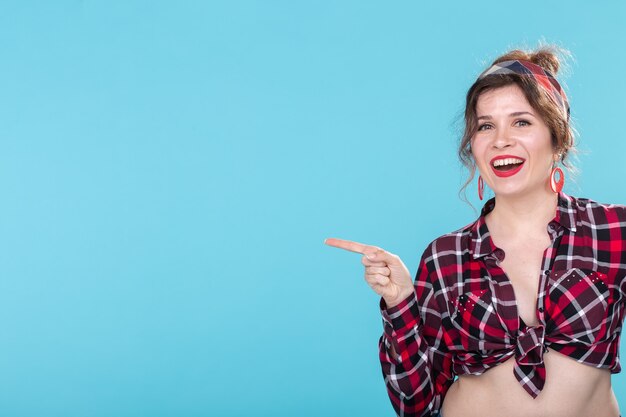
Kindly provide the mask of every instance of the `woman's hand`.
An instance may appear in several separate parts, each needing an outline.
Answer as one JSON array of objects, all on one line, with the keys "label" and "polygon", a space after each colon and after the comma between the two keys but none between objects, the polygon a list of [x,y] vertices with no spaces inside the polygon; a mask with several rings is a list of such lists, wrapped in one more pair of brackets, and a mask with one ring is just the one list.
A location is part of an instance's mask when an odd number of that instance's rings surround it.
[{"label": "woman's hand", "polygon": [[329,238],[325,240],[325,244],[335,247],[358,253],[363,254],[362,263],[365,267],[365,280],[376,293],[384,298],[387,308],[394,307],[407,297],[414,291],[413,282],[409,271],[399,257],[380,248],[351,241],[333,238]]}]

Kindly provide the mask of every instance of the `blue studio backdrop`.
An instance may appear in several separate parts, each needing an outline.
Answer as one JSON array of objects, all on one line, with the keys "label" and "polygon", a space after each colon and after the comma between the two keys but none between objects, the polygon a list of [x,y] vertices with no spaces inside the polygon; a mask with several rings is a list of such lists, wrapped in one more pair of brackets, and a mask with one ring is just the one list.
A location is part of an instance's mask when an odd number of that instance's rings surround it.
[{"label": "blue studio backdrop", "polygon": [[[0,1],[0,415],[17,417],[52,416],[393,416],[378,362],[377,345],[382,329],[377,297],[365,283],[359,256],[323,245],[325,237],[338,237],[378,245],[401,256],[413,274],[425,245],[436,237],[471,222],[478,214],[456,195],[466,176],[455,154],[466,89],[491,60],[511,47],[535,47],[541,41],[557,43],[573,52],[568,71],[561,74],[572,105],[572,117],[579,134],[578,177],[567,179],[566,193],[624,205],[626,83],[623,76],[626,5],[622,2],[536,1],[505,5],[501,2],[339,1]],[[626,374],[611,376],[623,415],[626,411]],[[479,209],[474,182],[468,189],[468,199]]]}]

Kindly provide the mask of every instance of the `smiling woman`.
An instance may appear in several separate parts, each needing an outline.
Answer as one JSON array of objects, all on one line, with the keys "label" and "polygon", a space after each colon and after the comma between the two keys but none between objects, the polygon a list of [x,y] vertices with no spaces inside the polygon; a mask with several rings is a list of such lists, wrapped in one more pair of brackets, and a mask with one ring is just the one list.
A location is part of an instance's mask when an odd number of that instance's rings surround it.
[{"label": "smiling woman", "polygon": [[471,143],[472,156],[485,182],[499,195],[511,195],[549,192],[549,183],[545,181],[559,157],[552,142],[550,129],[525,98],[524,92],[515,84],[483,92],[477,102],[476,111],[479,124]]},{"label": "smiling woman", "polygon": [[626,206],[601,204],[589,199],[569,196],[562,192],[564,177],[559,165],[566,166],[568,156],[573,150],[573,135],[569,117],[569,102],[556,77],[560,62],[555,48],[544,48],[531,52],[515,50],[500,57],[482,73],[468,91],[465,115],[465,131],[460,143],[459,156],[470,171],[470,180],[478,169],[479,196],[485,182],[496,196],[486,202],[477,221],[436,239],[424,250],[414,282],[400,258],[380,248],[338,239],[327,239],[326,244],[364,254],[365,280],[379,294],[384,331],[379,344],[381,365],[391,403],[399,416],[482,417],[486,416],[619,417],[619,407],[611,385],[611,373],[620,372],[619,343],[626,306]]},{"label": "smiling woman", "polygon": [[556,48],[545,47],[531,54],[518,50],[511,51],[495,60],[492,66],[483,72],[467,93],[465,115],[465,130],[459,148],[459,157],[471,173],[465,185],[471,182],[475,172],[476,164],[472,150],[472,143],[478,132],[491,128],[493,124],[485,123],[491,121],[491,115],[477,111],[479,99],[484,103],[486,94],[505,87],[518,87],[518,95],[522,94],[525,98],[523,106],[529,110],[519,110],[511,112],[510,117],[520,117],[516,122],[520,125],[528,125],[531,121],[521,116],[532,117],[535,121],[539,118],[548,129],[556,161],[567,167],[567,158],[574,148],[574,134],[570,122],[570,109],[567,97],[554,75],[558,73],[560,66]]}]

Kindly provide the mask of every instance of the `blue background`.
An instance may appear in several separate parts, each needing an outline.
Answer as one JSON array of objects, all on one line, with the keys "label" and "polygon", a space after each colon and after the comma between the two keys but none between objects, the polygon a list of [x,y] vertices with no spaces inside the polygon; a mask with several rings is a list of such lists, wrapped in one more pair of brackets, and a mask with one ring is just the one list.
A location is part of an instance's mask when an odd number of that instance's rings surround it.
[{"label": "blue background", "polygon": [[[579,175],[575,182],[568,176],[567,193],[625,205],[624,189],[626,140],[623,130],[626,107],[624,3],[526,1],[503,6],[503,2],[243,1],[220,2],[78,1],[0,2],[0,414],[9,416],[314,416],[330,415],[393,416],[377,358],[377,343],[382,330],[377,297],[364,282],[359,256],[322,245],[326,237],[339,237],[378,245],[401,256],[413,274],[426,243],[475,219],[476,213],[456,196],[465,176],[455,155],[466,88],[493,58],[512,47],[536,46],[539,41],[556,42],[574,53],[569,72],[561,74],[572,104],[572,116],[579,133]],[[626,400],[626,375],[613,375],[614,390],[624,411]],[[467,191],[471,201],[479,208],[474,182]]]}]

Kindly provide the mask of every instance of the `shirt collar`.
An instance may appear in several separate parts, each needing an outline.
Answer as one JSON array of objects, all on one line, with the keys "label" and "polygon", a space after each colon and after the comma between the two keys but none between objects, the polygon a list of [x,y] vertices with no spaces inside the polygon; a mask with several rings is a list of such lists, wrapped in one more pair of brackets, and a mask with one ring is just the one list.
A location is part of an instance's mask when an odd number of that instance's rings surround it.
[{"label": "shirt collar", "polygon": [[[495,197],[487,201],[482,208],[480,216],[474,223],[470,225],[470,252],[474,259],[491,254],[497,249],[492,240],[484,217],[495,208]],[[560,226],[572,232],[576,232],[577,214],[574,198],[565,194],[561,191],[558,195],[557,207],[554,219],[549,223],[548,227],[557,230]]]}]

